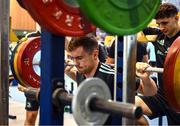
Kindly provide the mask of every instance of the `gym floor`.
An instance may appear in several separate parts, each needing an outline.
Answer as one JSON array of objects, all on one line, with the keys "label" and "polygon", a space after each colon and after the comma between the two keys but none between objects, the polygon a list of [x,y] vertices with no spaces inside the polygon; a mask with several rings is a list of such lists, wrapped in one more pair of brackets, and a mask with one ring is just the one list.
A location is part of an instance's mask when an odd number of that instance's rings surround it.
[{"label": "gym floor", "polygon": [[[16,119],[9,119],[9,126],[22,126],[24,125],[25,115],[26,114],[25,107],[25,97],[23,93],[19,91],[18,92],[17,86],[12,86],[8,89],[10,90],[9,101],[9,115],[16,116]],[[68,113],[65,113],[64,116],[64,126],[77,126],[77,125],[73,118],[72,114]],[[36,122],[36,125],[38,125],[39,115]]]}]

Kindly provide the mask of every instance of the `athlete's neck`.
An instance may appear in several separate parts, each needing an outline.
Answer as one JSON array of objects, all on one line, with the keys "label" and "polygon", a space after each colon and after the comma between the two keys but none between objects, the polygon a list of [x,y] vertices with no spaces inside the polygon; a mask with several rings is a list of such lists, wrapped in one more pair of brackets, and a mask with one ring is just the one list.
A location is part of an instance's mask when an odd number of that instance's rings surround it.
[{"label": "athlete's neck", "polygon": [[174,32],[170,35],[167,35],[169,39],[170,38],[171,38],[175,36],[180,30],[180,25],[176,26],[179,28],[176,28]]}]

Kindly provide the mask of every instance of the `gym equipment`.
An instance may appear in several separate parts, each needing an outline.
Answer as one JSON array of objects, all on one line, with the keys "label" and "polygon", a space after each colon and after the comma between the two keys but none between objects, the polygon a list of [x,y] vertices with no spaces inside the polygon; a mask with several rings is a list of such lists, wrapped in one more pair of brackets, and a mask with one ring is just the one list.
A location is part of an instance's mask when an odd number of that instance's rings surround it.
[{"label": "gym equipment", "polygon": [[180,37],[178,37],[173,43],[169,49],[164,64],[164,71],[163,75],[164,83],[164,92],[168,102],[170,106],[178,112],[180,112],[180,65],[179,67],[180,61]]},{"label": "gym equipment", "polygon": [[123,103],[119,102],[114,102],[110,100],[111,96],[109,89],[105,82],[98,78],[88,78],[82,82],[78,88],[77,92],[78,93],[73,96],[72,95],[67,93],[63,88],[57,88],[53,93],[53,97],[52,95],[54,105],[57,107],[63,107],[66,105],[71,105],[72,103],[72,107],[73,115],[76,121],[79,125],[100,125],[104,124],[110,114],[113,114],[133,119],[137,119],[141,117],[142,113],[142,109],[139,107],[132,104]]},{"label": "gym equipment", "polygon": [[17,43],[16,47],[13,49],[10,60],[10,64],[11,70],[15,79],[16,79],[18,83],[19,83],[23,86],[26,86],[24,81],[21,79],[17,70],[17,55],[19,51],[19,49],[23,44],[24,46],[24,42],[21,42]]},{"label": "gym equipment", "polygon": [[35,21],[37,21],[40,25],[48,30],[53,33],[57,35],[72,36],[82,36],[88,33],[92,32],[96,29],[86,18],[81,12],[77,3],[76,0],[73,1],[63,0],[22,0],[22,2],[26,9]]},{"label": "gym equipment", "polygon": [[[38,53],[39,49],[40,51],[40,37],[35,37],[37,38],[30,38],[26,41],[25,45],[21,48],[18,54],[17,61],[18,66],[17,64],[19,74],[24,81],[28,84],[33,87],[37,87],[36,88],[40,87],[40,75],[37,74],[33,67],[33,61],[37,52]],[[39,59],[40,61],[40,56]]]},{"label": "gym equipment", "polygon": [[163,73],[164,69],[162,68],[153,67],[149,67],[145,69],[145,71],[150,72],[152,72]]},{"label": "gym equipment", "polygon": [[158,9],[160,4],[160,0],[132,0],[134,1],[128,0],[105,0],[107,1],[101,0],[77,0],[80,6],[80,7],[84,13],[95,25],[108,32],[109,33],[117,35],[125,35],[134,34],[146,27],[155,15]]},{"label": "gym equipment", "polygon": [[40,86],[40,66],[34,65],[33,66],[34,62],[41,62],[36,60],[40,60],[40,37],[30,37],[32,38],[28,38],[26,41],[18,43],[17,45],[14,49],[12,53],[11,59],[10,62],[11,69],[13,74],[15,78],[21,85],[26,87],[31,86],[29,87],[39,88]]}]

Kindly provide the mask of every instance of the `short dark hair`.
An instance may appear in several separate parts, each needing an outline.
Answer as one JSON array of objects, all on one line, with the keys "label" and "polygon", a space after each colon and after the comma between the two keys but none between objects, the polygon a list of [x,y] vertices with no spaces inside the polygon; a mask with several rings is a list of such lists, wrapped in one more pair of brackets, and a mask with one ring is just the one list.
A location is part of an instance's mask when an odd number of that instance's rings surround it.
[{"label": "short dark hair", "polygon": [[97,40],[93,37],[87,36],[83,37],[75,38],[71,39],[71,40],[68,46],[68,51],[70,51],[70,52],[81,46],[83,47],[83,49],[89,53],[90,53],[94,52],[92,51],[96,49],[98,50],[98,44]]},{"label": "short dark hair", "polygon": [[155,19],[159,19],[168,18],[175,16],[178,14],[178,10],[176,6],[170,3],[163,3],[165,4],[161,4],[159,10],[156,15],[155,18]]}]

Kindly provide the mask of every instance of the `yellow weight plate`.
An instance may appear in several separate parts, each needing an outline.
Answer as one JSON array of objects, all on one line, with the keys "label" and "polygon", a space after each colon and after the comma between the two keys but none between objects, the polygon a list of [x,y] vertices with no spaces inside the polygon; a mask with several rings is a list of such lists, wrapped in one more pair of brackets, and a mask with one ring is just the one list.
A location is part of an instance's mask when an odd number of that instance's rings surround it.
[{"label": "yellow weight plate", "polygon": [[18,69],[17,59],[18,57],[18,52],[19,52],[21,47],[25,44],[27,43],[23,42],[22,42],[17,49],[14,57],[14,69],[16,76],[19,81],[21,85],[27,87],[27,85],[25,81],[23,80],[22,79],[19,74]]}]

